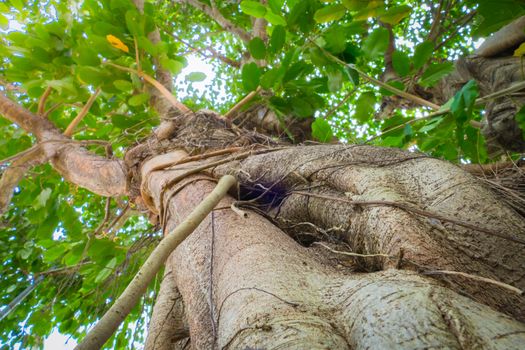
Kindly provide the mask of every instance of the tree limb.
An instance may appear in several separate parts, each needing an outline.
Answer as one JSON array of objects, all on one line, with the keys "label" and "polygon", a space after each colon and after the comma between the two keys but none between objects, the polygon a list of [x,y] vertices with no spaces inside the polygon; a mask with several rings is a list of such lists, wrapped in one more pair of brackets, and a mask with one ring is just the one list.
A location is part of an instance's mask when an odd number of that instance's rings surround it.
[{"label": "tree limb", "polygon": [[236,26],[230,21],[224,17],[216,7],[214,8],[207,5],[197,0],[177,0],[177,2],[182,3],[186,3],[203,12],[211,18],[215,20],[221,27],[230,32],[238,36],[242,41],[247,42],[252,39],[251,35],[244,30]]},{"label": "tree limb", "polygon": [[36,137],[45,157],[51,160],[54,167],[66,180],[102,196],[119,196],[127,193],[126,170],[121,160],[111,160],[91,153],[65,136],[48,120],[33,114],[21,106],[12,101],[4,95],[0,93],[0,113],[7,119],[15,123],[25,131],[32,134]]}]

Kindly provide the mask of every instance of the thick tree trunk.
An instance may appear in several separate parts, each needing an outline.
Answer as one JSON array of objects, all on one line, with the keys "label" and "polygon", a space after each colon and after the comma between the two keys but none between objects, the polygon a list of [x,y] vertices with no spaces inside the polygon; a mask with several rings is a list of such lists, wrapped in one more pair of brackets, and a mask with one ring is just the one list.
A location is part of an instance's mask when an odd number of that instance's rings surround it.
[{"label": "thick tree trunk", "polygon": [[[178,286],[185,308],[174,306],[178,313],[171,320],[187,319],[192,347],[201,349],[218,348],[307,348],[312,349],[389,348],[469,348],[520,349],[525,339],[525,325],[493,309],[444,287],[444,282],[420,275],[415,270],[447,269],[476,274],[508,283],[523,289],[525,263],[522,255],[525,225],[521,217],[496,199],[491,192],[457,167],[431,158],[396,150],[367,147],[333,145],[293,148],[249,157],[214,168],[213,174],[234,173],[242,183],[241,195],[247,198],[261,195],[257,203],[267,205],[266,218],[250,209],[246,217],[230,207],[237,202],[232,198],[225,199],[199,228],[173,253],[168,266],[172,273],[167,275]],[[153,210],[164,218],[167,233],[177,225],[214,186],[213,178],[203,175],[188,176],[176,183],[172,180],[186,174],[196,162],[168,167],[186,156],[183,151],[173,151],[168,154],[151,158],[142,168],[143,194]],[[523,319],[523,298],[502,287],[448,276],[451,288],[472,295],[476,300]],[[353,251],[361,253],[383,253],[392,258],[363,258],[360,265],[366,270],[386,270],[378,272],[356,272],[356,263],[345,268],[343,258],[316,246],[303,247],[275,225],[295,228],[287,232],[296,236],[310,232],[315,240],[336,241],[341,238]],[[164,349],[174,340],[173,348],[186,348],[189,344],[179,337],[163,336],[164,344],[148,342],[150,349]],[[484,233],[457,224],[463,221],[481,227]],[[183,329],[182,325],[165,322],[172,331]],[[491,235],[493,231],[515,240]],[[166,311],[157,313],[165,318],[170,317]],[[436,212],[442,216],[430,217],[428,212]],[[360,205],[350,204],[349,200],[359,200]],[[385,201],[405,204],[396,207]],[[374,206],[363,202],[374,201]]]}]

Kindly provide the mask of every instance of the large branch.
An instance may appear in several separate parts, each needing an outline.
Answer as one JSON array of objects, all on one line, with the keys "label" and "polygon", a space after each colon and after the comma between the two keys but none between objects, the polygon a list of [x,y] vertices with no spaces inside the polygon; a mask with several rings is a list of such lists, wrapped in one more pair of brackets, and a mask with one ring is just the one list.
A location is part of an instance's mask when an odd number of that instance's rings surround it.
[{"label": "large branch", "polygon": [[48,120],[35,115],[0,93],[0,113],[7,119],[13,122],[29,133],[35,135],[44,154],[52,163],[55,169],[67,180],[77,185],[85,188],[97,194],[105,196],[115,196],[127,194],[127,179],[124,164],[119,160],[111,160],[91,153],[64,135]]}]

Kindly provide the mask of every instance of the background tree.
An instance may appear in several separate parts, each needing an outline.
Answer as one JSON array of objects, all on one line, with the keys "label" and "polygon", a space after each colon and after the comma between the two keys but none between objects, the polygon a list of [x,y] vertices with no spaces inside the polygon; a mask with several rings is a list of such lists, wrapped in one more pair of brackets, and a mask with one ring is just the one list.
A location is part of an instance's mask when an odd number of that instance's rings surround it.
[{"label": "background tree", "polygon": [[[0,149],[2,176],[0,183],[2,277],[1,345],[37,348],[53,329],[80,339],[117,298],[163,235],[171,232],[206,195],[220,176],[233,173],[240,185],[170,257],[163,275],[159,274],[106,347],[127,348],[143,343],[150,349],[197,347],[256,348],[316,346],[325,348],[462,347],[519,348],[524,341],[525,229],[521,158],[525,114],[522,110],[524,21],[525,7],[520,1],[316,1],[312,0],[132,2],[128,0],[68,2],[9,1],[0,5],[1,42]],[[202,96],[192,84],[206,78],[200,71],[185,74],[186,87],[173,85],[175,78],[195,55],[213,64],[215,78]],[[473,55],[475,39],[498,32]]]}]

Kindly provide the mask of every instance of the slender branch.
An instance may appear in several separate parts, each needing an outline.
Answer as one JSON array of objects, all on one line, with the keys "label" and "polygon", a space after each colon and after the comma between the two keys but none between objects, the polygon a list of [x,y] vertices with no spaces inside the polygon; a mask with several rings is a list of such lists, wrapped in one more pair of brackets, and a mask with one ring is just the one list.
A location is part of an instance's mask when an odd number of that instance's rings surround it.
[{"label": "slender branch", "polygon": [[460,29],[462,28],[469,22],[473,19],[477,12],[477,11],[474,10],[469,13],[461,18],[452,25],[451,28],[454,28],[453,32],[445,39],[435,47],[435,51],[439,50],[440,48],[444,46],[457,35]]},{"label": "slender branch", "polygon": [[261,87],[259,85],[256,90],[251,92],[248,94],[236,104],[227,112],[222,116],[226,119],[230,119],[244,106],[248,103],[261,91]]},{"label": "slender branch", "polygon": [[43,116],[45,112],[45,106],[47,99],[49,96],[52,90],[52,86],[48,86],[45,90],[40,99],[39,100],[37,112],[38,115]]},{"label": "slender branch", "polygon": [[190,113],[191,110],[175,98],[171,92],[167,89],[159,82],[152,77],[145,73],[131,68],[118,65],[111,62],[104,62],[104,63],[111,66],[121,70],[136,74],[141,77],[147,82],[151,84],[154,87],[161,93],[163,97],[167,99],[174,108],[183,113]]},{"label": "slender branch", "polygon": [[[404,123],[391,128],[379,134],[368,139],[365,143],[368,143],[389,133],[393,131],[398,130],[405,127],[406,125],[410,125],[416,122],[433,118],[442,115],[452,112],[451,111],[450,107],[446,107],[420,118],[415,118],[408,121]],[[519,91],[525,89],[525,81],[522,81],[511,86],[507,88],[502,89],[491,94],[489,94],[475,100],[474,106],[479,106],[484,104],[491,100],[499,98],[507,95],[511,93]]]},{"label": "slender branch", "polygon": [[383,88],[399,96],[423,106],[431,108],[435,110],[439,110],[440,106],[424,99],[420,97],[401,90],[394,87],[386,83],[372,77],[365,73],[359,69],[353,64],[347,63],[343,61],[315,43],[314,41],[313,44],[323,51],[325,55],[338,63],[354,70],[363,78],[374,84]]},{"label": "slender branch", "polygon": [[244,30],[236,26],[230,21],[224,17],[216,7],[214,8],[207,5],[197,0],[177,0],[177,2],[182,3],[186,3],[203,12],[210,17],[216,21],[221,27],[230,32],[237,35],[242,41],[247,42],[252,39],[251,35]]},{"label": "slender branch", "polygon": [[229,189],[236,183],[236,179],[230,175],[226,175],[221,178],[213,191],[190,213],[186,219],[161,241],[148,258],[130,283],[121,295],[93,328],[88,332],[86,336],[75,348],[77,350],[100,349],[108,339],[109,339],[145,292],[150,282],[155,276],[171,253],[184,239],[190,235],[207,216],[225,195]]},{"label": "slender branch", "polygon": [[97,88],[93,94],[90,97],[79,113],[70,123],[66,129],[63,134],[68,137],[72,136],[73,132],[76,127],[87,114],[97,97],[100,92],[100,88]]},{"label": "slender branch", "polygon": [[189,48],[193,51],[196,52],[205,58],[214,58],[218,59],[224,63],[236,68],[241,68],[241,63],[223,55],[222,55],[213,48],[208,46],[203,49],[209,51],[212,55],[207,55],[200,49],[192,45],[177,35],[171,32],[165,28],[161,29],[168,35],[169,35]]},{"label": "slender branch", "polygon": [[0,321],[2,320],[12,312],[35,288],[43,281],[44,277],[45,276],[40,276],[35,280],[34,280],[32,284],[19,294],[19,295],[0,311]]},{"label": "slender branch", "polygon": [[442,19],[442,12],[444,1],[445,0],[440,0],[436,13],[435,13],[431,27],[427,37],[427,40],[432,42],[436,40],[438,36],[438,34],[442,24],[441,17]]}]

